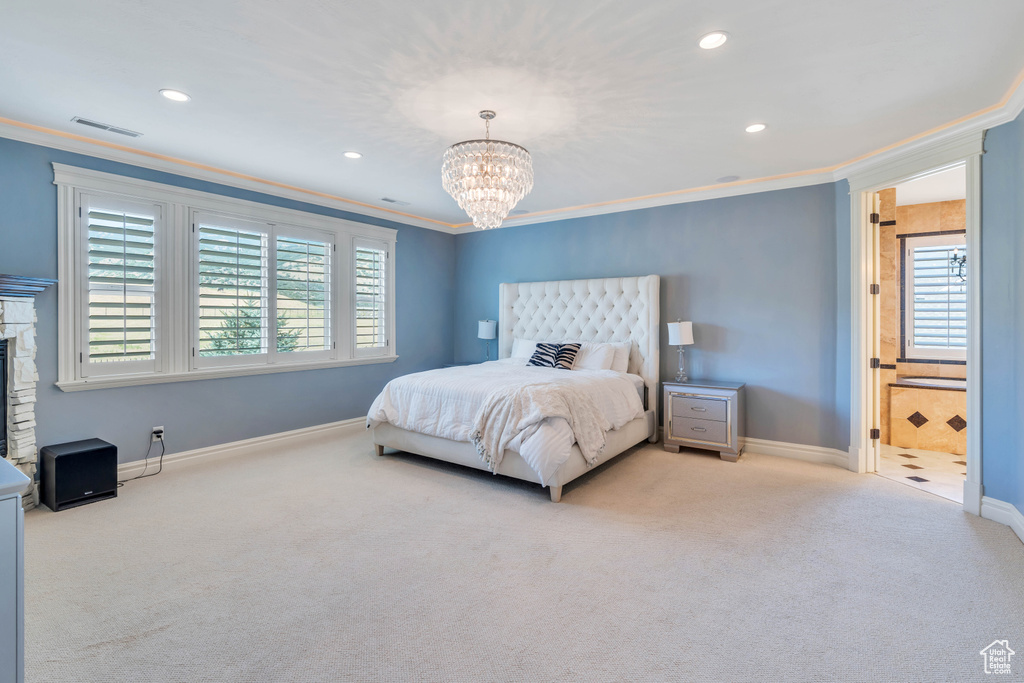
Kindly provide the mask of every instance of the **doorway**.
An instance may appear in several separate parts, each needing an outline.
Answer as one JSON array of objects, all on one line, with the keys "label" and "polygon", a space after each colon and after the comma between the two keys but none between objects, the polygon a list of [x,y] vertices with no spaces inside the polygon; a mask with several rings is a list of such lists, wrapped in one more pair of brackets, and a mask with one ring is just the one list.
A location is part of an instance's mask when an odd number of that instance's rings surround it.
[{"label": "doorway", "polygon": [[[925,485],[907,477],[927,478],[906,463],[927,470],[926,453],[958,455],[956,446],[945,450],[929,450],[938,446],[913,423],[935,427],[943,425],[966,443],[964,455],[948,464],[958,466],[952,488],[962,481],[963,510],[979,515],[982,507],[981,462],[980,269],[980,156],[983,152],[981,133],[971,133],[874,164],[848,176],[851,190],[851,347],[850,470],[877,473],[883,469],[883,455],[913,455],[892,461],[908,485]],[[897,313],[901,304],[910,313],[898,331],[887,332],[896,353],[882,362],[883,298],[881,290],[882,250],[883,226],[892,229],[891,261],[885,266],[893,271],[891,290],[899,287],[897,249],[909,266],[912,292],[914,248],[919,247],[922,267],[931,253],[933,266],[941,259],[965,258],[961,301],[946,308],[966,307],[966,348],[958,350],[965,358],[917,358],[905,355],[908,332],[923,342],[929,335],[924,315],[915,330],[913,303],[907,304],[907,272],[903,273],[903,297],[886,305],[887,330],[900,323]],[[895,225],[881,226],[883,191],[890,190],[891,211],[906,214],[896,197],[899,187],[937,175],[948,181],[955,174],[964,181],[962,242],[950,246],[910,240],[911,231],[900,231],[898,216],[886,216]],[[964,401],[965,414],[958,411],[940,420],[936,411],[930,416],[916,409],[901,417],[920,438],[916,445],[926,444],[929,448],[909,448],[909,441],[892,442],[894,432],[907,436],[907,426],[893,427],[894,401],[899,403],[899,413],[924,395],[896,398],[894,389],[913,391],[945,391],[949,395],[936,406],[944,412],[955,393]],[[887,441],[882,440],[883,402],[888,400]],[[922,232],[944,233],[941,213],[938,225]],[[925,386],[889,387],[923,379]],[[951,276],[959,279],[960,270],[957,264]],[[916,233],[913,237],[943,237]],[[890,453],[888,446],[900,449],[898,453]],[[898,235],[905,235],[900,247]]]},{"label": "doorway", "polygon": [[876,474],[962,504],[966,467],[968,415],[967,406],[967,280],[969,260],[966,239],[966,167],[962,163],[925,173],[875,193],[878,239],[872,260],[877,266],[877,319],[879,442]]}]

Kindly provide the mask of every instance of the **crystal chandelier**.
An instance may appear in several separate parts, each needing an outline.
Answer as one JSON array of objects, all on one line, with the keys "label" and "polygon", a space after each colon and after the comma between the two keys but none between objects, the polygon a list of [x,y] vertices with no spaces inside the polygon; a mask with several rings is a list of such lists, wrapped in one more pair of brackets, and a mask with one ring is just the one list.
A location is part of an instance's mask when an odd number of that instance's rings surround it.
[{"label": "crystal chandelier", "polygon": [[452,196],[473,221],[474,226],[481,229],[497,228],[521,199],[532,190],[533,182],[532,160],[528,150],[518,145],[489,138],[489,122],[497,116],[494,111],[484,110],[479,112],[480,117],[485,120],[486,138],[456,143],[445,151],[442,169],[442,181],[444,189]]}]

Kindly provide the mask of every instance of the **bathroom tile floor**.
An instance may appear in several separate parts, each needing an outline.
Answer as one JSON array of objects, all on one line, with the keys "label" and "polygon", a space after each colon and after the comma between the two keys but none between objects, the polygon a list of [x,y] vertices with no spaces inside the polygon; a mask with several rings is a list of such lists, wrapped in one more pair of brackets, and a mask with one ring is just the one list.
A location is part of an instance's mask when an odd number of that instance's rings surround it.
[{"label": "bathroom tile floor", "polygon": [[958,503],[963,503],[963,484],[966,474],[966,465],[965,456],[926,450],[899,448],[883,444],[878,475],[948,499]]}]

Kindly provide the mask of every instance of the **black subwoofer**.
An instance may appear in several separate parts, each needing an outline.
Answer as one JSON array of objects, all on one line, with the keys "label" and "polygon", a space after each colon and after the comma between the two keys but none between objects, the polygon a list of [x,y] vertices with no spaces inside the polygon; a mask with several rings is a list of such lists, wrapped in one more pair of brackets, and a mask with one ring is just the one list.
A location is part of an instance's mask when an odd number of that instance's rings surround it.
[{"label": "black subwoofer", "polygon": [[54,512],[117,496],[117,447],[107,442],[96,438],[41,448],[41,466],[42,502]]}]

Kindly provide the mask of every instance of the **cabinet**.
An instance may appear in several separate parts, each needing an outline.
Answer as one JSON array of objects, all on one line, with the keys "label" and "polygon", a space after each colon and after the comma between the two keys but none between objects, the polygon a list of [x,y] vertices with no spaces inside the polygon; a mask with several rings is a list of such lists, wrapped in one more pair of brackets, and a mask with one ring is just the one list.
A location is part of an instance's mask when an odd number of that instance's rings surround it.
[{"label": "cabinet", "polygon": [[24,557],[23,512],[20,493],[29,485],[30,480],[5,459],[0,459],[0,680],[23,683],[24,677]]},{"label": "cabinet", "polygon": [[706,382],[694,380],[681,383],[664,382],[664,448],[677,453],[682,446],[718,451],[723,460],[735,462],[741,453],[740,438],[744,431],[743,394],[744,384],[727,382]]}]

